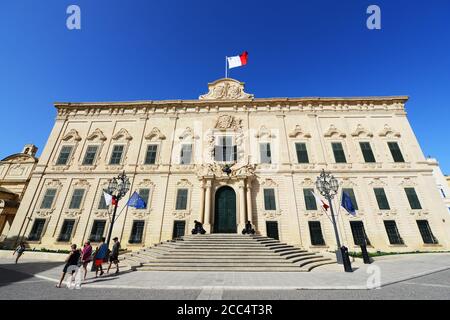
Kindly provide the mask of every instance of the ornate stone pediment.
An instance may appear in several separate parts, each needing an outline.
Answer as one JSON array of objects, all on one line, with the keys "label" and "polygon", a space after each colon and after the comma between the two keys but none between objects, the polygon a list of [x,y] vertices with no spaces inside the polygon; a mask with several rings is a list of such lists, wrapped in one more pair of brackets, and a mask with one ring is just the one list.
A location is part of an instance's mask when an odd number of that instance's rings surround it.
[{"label": "ornate stone pediment", "polygon": [[150,132],[150,133],[145,136],[145,139],[150,140],[156,141],[158,140],[162,140],[166,139],[166,136],[163,134],[161,132],[158,128],[154,127]]},{"label": "ornate stone pediment", "polygon": [[256,138],[261,138],[266,137],[270,139],[271,138],[275,138],[275,136],[266,126],[262,125],[260,129],[255,135]]},{"label": "ornate stone pediment", "polygon": [[62,139],[64,141],[68,141],[72,139],[76,141],[80,141],[82,139],[78,133],[77,130],[73,129],[71,129],[67,134],[66,133]]},{"label": "ornate stone pediment", "polygon": [[96,128],[87,138],[87,140],[92,141],[97,139],[103,141],[107,140],[106,136],[103,133],[99,128]]},{"label": "ornate stone pediment", "polygon": [[134,139],[132,137],[126,129],[122,128],[117,133],[113,135],[112,139],[115,140],[122,140],[122,139],[126,140],[130,140]]},{"label": "ornate stone pediment", "polygon": [[373,133],[368,131],[360,124],[358,124],[357,127],[353,133],[352,131],[351,135],[354,137],[358,137],[362,135],[363,134],[367,137],[373,137]]},{"label": "ornate stone pediment", "polygon": [[227,78],[223,78],[208,84],[209,93],[199,96],[200,100],[228,100],[250,99],[254,98],[254,95],[245,93],[244,90],[244,83],[233,79]]},{"label": "ornate stone pediment", "polygon": [[389,136],[387,135],[392,135],[396,137],[400,137],[402,135],[398,132],[395,132],[389,125],[385,124],[384,128],[379,134],[379,136],[384,137]]},{"label": "ornate stone pediment", "polygon": [[332,124],[324,135],[326,137],[334,137],[332,136],[337,135],[338,137],[345,138],[346,136],[347,135],[343,132],[339,130]]},{"label": "ornate stone pediment", "polygon": [[297,138],[299,136],[304,136],[306,138],[311,138],[311,134],[308,133],[303,131],[300,125],[296,125],[294,129],[289,133],[289,137],[292,138]]},{"label": "ornate stone pediment", "polygon": [[229,115],[222,115],[220,116],[219,116],[216,122],[215,127],[217,129],[225,130],[227,129],[238,130],[242,129],[242,119],[238,119],[233,116]]}]

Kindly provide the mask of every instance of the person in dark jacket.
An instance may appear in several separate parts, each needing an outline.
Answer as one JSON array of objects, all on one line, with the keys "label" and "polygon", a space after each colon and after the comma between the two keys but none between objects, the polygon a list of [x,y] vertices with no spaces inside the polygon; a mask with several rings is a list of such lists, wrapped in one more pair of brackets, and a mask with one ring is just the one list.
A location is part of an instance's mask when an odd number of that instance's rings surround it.
[{"label": "person in dark jacket", "polygon": [[115,237],[114,239],[113,237],[114,244],[109,258],[110,262],[109,267],[108,265],[107,274],[108,274],[111,267],[113,263],[116,265],[116,270],[115,274],[119,273],[119,260],[118,255],[119,257],[120,243],[117,237]]},{"label": "person in dark jacket", "polygon": [[206,232],[203,227],[202,223],[196,220],[194,220],[194,229],[192,229],[192,234],[196,234],[200,233],[201,234],[205,234]]},{"label": "person in dark jacket", "polygon": [[255,230],[252,227],[252,225],[250,221],[249,220],[246,224],[245,229],[242,230],[242,234],[255,234]]},{"label": "person in dark jacket", "polygon": [[[59,284],[56,285],[57,288],[61,288],[62,283],[64,280],[67,270],[70,266],[78,266],[78,265],[80,261],[81,254],[80,250],[77,249],[77,245],[72,243],[71,247],[71,251],[69,255],[67,257],[65,261],[66,263],[63,269],[63,271]],[[74,272],[76,271],[72,271],[72,275]]]}]

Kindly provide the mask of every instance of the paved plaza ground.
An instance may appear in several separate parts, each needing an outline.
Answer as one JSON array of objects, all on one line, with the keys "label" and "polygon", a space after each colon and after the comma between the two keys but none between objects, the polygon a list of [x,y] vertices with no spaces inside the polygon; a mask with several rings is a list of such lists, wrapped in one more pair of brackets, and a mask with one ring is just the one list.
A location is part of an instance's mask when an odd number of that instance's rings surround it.
[{"label": "paved plaza ground", "polygon": [[125,270],[118,275],[103,276],[95,280],[93,272],[88,274],[88,278],[82,285],[80,290],[59,289],[55,288],[64,264],[57,262],[39,261],[23,259],[18,265],[13,264],[13,259],[0,259],[0,299],[96,299],[100,296],[110,299],[180,299],[197,300],[284,299],[432,299],[450,299],[450,253],[434,253],[432,254],[416,254],[379,257],[371,265],[363,265],[359,259],[353,265],[354,273],[345,273],[341,265],[331,265],[320,267],[310,272],[291,272],[279,273],[257,272],[187,272],[133,271]]}]

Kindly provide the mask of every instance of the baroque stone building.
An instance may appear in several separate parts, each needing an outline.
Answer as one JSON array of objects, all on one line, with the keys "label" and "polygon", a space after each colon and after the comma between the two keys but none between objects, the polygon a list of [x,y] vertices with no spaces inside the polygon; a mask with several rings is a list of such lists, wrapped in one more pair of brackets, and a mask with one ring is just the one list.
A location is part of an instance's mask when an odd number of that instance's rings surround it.
[{"label": "baroque stone building", "polygon": [[0,161],[0,242],[5,239],[13,222],[16,213],[19,207],[21,200],[24,195],[34,169],[38,161],[36,157],[37,147],[31,144],[26,144],[21,153],[17,153],[9,156]]},{"label": "baroque stone building", "polygon": [[[322,169],[332,172],[339,181],[341,189],[350,194],[357,213],[354,217],[339,209],[338,221],[342,242],[354,251],[365,237],[371,250],[397,251],[450,249],[450,218],[437,189],[430,165],[426,160],[406,116],[405,105],[408,97],[316,98],[257,98],[244,92],[244,83],[231,79],[221,79],[209,84],[209,92],[194,100],[178,100],[92,103],[56,103],[57,115],[56,121],[8,236],[11,241],[25,238],[31,247],[67,248],[69,243],[81,244],[86,239],[97,241],[108,233],[110,211],[105,205],[102,194],[111,178],[124,170],[132,184],[129,195],[136,189],[148,204],[145,209],[125,208],[126,198],[120,202],[113,234],[121,239],[124,248],[137,249],[191,232],[194,220],[202,221],[206,230],[212,233],[239,233],[248,219],[252,222],[257,232],[312,251],[335,250],[335,238],[329,217],[316,203],[312,194],[316,178]],[[337,209],[340,196],[334,201]]]}]

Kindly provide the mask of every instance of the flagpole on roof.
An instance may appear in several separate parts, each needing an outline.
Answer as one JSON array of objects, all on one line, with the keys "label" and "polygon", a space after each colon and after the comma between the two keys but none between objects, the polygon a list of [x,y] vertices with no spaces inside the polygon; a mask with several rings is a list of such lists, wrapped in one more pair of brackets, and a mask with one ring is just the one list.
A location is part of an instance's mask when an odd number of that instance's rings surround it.
[{"label": "flagpole on roof", "polygon": [[225,78],[229,77],[228,76],[228,70],[227,59],[227,55],[225,58]]}]

